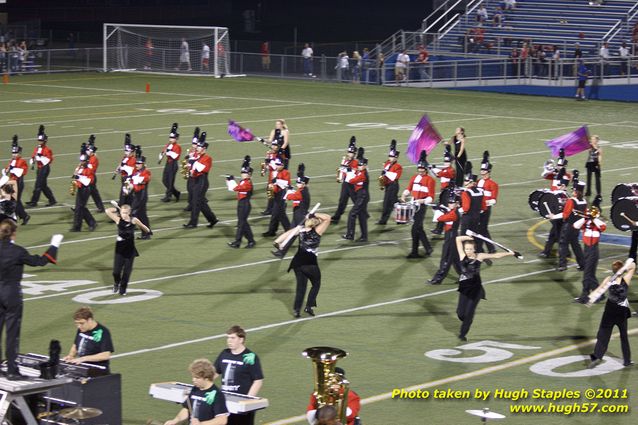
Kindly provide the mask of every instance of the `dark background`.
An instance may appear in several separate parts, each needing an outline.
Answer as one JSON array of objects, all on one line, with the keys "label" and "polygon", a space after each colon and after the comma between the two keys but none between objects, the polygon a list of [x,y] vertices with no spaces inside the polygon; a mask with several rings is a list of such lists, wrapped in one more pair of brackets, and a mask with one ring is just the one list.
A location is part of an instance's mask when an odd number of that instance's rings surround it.
[{"label": "dark background", "polygon": [[356,0],[291,1],[287,0],[78,0],[7,0],[7,5],[0,5],[0,12],[7,13],[9,24],[38,21],[43,37],[65,40],[67,32],[75,32],[78,42],[96,43],[101,41],[103,22],[150,24],[226,26],[230,28],[231,40],[263,40],[293,42],[304,42],[327,43],[341,41],[366,41],[383,40],[399,29],[416,30],[432,8],[433,0],[406,0],[394,3]]}]

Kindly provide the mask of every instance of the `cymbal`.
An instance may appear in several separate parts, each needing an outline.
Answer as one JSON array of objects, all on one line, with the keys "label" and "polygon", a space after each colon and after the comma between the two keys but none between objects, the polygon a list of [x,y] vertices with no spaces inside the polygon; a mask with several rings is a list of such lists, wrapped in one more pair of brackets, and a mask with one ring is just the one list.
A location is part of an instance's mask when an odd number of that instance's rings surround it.
[{"label": "cymbal", "polygon": [[102,415],[102,410],[96,408],[84,407],[78,407],[74,408],[68,408],[64,409],[59,412],[60,416],[69,419],[87,419],[95,417]]},{"label": "cymbal", "polygon": [[505,418],[505,416],[501,414],[494,412],[493,412],[486,409],[484,410],[466,410],[466,412],[472,415],[478,416],[482,418],[491,419],[500,419]]}]

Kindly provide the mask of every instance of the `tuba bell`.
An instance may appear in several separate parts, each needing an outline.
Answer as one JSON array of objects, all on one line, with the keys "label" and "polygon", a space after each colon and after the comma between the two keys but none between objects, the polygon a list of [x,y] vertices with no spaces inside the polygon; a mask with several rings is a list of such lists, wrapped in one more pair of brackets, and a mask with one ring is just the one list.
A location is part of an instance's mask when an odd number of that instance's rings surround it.
[{"label": "tuba bell", "polygon": [[337,411],[339,423],[345,425],[347,421],[347,409],[349,386],[349,382],[341,375],[335,372],[336,363],[338,359],[346,357],[348,353],[340,349],[331,347],[311,347],[302,352],[303,356],[309,358],[313,362],[315,386],[313,394],[317,400],[318,408],[328,405],[332,405]]}]

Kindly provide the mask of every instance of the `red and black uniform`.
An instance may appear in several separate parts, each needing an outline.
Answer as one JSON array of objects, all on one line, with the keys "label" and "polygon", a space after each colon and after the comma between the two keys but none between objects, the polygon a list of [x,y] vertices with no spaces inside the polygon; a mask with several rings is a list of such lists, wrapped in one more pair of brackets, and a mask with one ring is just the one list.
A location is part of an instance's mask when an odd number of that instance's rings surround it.
[{"label": "red and black uniform", "polygon": [[444,225],[444,229],[445,235],[442,250],[439,268],[429,283],[434,284],[440,284],[447,275],[452,265],[457,273],[461,274],[460,262],[456,245],[456,238],[458,234],[458,230],[460,223],[460,213],[457,208],[440,213],[440,212],[435,213],[436,220]]},{"label": "red and black uniform", "polygon": [[585,213],[587,206],[587,201],[583,199],[579,199],[575,197],[571,197],[566,202],[562,212],[563,220],[563,224],[560,235],[559,244],[559,259],[558,268],[566,268],[569,249],[571,247],[580,270],[584,267],[584,255],[578,239],[579,231],[572,225],[580,218],[571,211],[576,210]]},{"label": "red and black uniform", "polygon": [[31,200],[27,205],[32,206],[36,206],[41,194],[43,192],[49,202],[49,205],[53,205],[57,203],[54,195],[48,185],[48,176],[50,172],[50,165],[53,160],[53,154],[50,148],[45,143],[40,145],[36,146],[31,157],[31,163],[35,162],[37,165],[36,180]]},{"label": "red and black uniform", "polygon": [[74,223],[71,231],[80,232],[82,226],[82,222],[86,221],[90,231],[94,230],[97,224],[94,218],[88,209],[87,205],[90,194],[90,185],[94,182],[95,176],[94,172],[85,161],[76,168],[74,176],[75,181],[74,182],[77,187],[76,199],[74,213]]},{"label": "red and black uniform", "polygon": [[[348,392],[347,408],[346,413],[346,425],[354,425],[355,421],[359,414],[360,408],[360,398],[357,393],[350,389]],[[310,412],[315,413],[319,406],[318,405],[315,395],[311,393],[309,402],[307,408],[307,412],[310,413]]]},{"label": "red and black uniform", "polygon": [[165,195],[162,200],[166,202],[170,201],[171,196],[174,196],[177,201],[181,194],[175,187],[175,181],[179,167],[179,159],[181,155],[181,147],[176,140],[174,142],[170,142],[163,148],[162,153],[166,158],[166,162],[163,171],[162,182],[166,189]]},{"label": "red and black uniform", "polygon": [[339,166],[339,174],[338,181],[341,182],[341,190],[337,210],[331,218],[331,222],[335,224],[338,222],[345,211],[349,198],[354,204],[354,188],[350,183],[346,182],[346,176],[348,169],[352,170],[356,170],[358,166],[358,159],[349,159],[346,155],[342,160]]},{"label": "red and black uniform", "polygon": [[378,224],[386,224],[394,208],[394,204],[398,202],[399,182],[403,169],[399,162],[387,160],[384,164],[381,177],[384,187],[384,197],[381,217],[378,222]]},{"label": "red and black uniform", "polygon": [[[150,223],[147,212],[148,192],[148,186],[151,180],[151,172],[145,167],[136,170],[130,178],[130,181],[133,186],[132,194],[131,215],[137,218],[146,226],[150,229]],[[142,231],[141,239],[149,239],[152,232],[147,233]]]},{"label": "red and black uniform", "polygon": [[468,229],[480,234],[479,228],[481,209],[483,202],[483,190],[477,187],[468,187],[470,188],[465,188],[461,194],[461,209],[463,213],[460,228],[461,235],[465,235]]},{"label": "red and black uniform", "polygon": [[236,231],[235,242],[239,244],[244,236],[249,243],[255,244],[253,233],[248,220],[251,209],[251,205],[250,201],[253,191],[253,184],[251,178],[243,179],[231,190],[237,193],[237,198],[238,202],[237,207],[237,211],[238,223]]},{"label": "red and black uniform", "polygon": [[280,223],[284,229],[286,231],[290,229],[290,222],[286,214],[286,203],[284,197],[287,189],[290,185],[290,172],[286,169],[279,170],[281,171],[275,170],[271,173],[272,177],[269,183],[273,185],[273,191],[274,195],[271,214],[271,217],[268,229],[263,235],[266,236],[275,236]]},{"label": "red and black uniform", "polygon": [[[193,195],[193,189],[192,187],[193,181],[189,176],[186,183],[186,187],[188,194],[188,200],[187,198],[188,205],[184,209],[184,211],[192,211]],[[195,145],[191,145],[187,153],[187,160],[189,169],[195,161],[197,154]]]},{"label": "red and black uniform", "polygon": [[560,172],[554,171],[546,173],[543,173],[543,177],[547,180],[551,180],[550,190],[554,191],[557,190],[561,190],[561,187],[566,183],[562,181],[567,179],[570,183],[572,179],[572,174],[568,172],[565,172],[562,179],[558,177]]},{"label": "red and black uniform", "polygon": [[209,223],[210,228],[218,221],[216,216],[209,206],[208,201],[206,197],[209,186],[208,175],[212,167],[212,157],[205,153],[191,159],[194,161],[190,165],[190,176],[192,196],[191,214],[189,222],[186,226],[197,226],[200,212],[202,213]]},{"label": "red and black uniform", "polygon": [[[429,256],[433,251],[423,227],[424,220],[427,208],[425,204],[419,204],[417,209],[414,214],[413,218],[413,222],[411,230],[412,242],[412,248],[411,255],[416,257],[418,253],[419,242],[424,246],[426,256]],[[409,183],[406,189],[415,201],[423,201],[426,203],[432,203],[433,199],[436,194],[435,189],[435,182],[433,178],[426,174],[422,175],[417,174],[411,178]]]},{"label": "red and black uniform", "polygon": [[292,201],[293,211],[293,217],[291,225],[293,227],[303,224],[308,213],[310,206],[311,199],[308,187],[304,185],[303,189],[299,189],[288,191],[284,196],[287,201]]},{"label": "red and black uniform", "polygon": [[[477,187],[483,190],[483,195],[479,225],[479,231],[478,233],[491,239],[488,227],[492,208],[497,202],[499,187],[497,183],[489,177],[485,178],[481,178],[477,183]],[[492,243],[485,242],[488,253],[494,253],[497,251]],[[483,240],[476,239],[478,252],[482,251]]]},{"label": "red and black uniform", "polygon": [[97,187],[97,172],[99,165],[99,160],[97,156],[93,151],[89,155],[88,163],[88,167],[93,170],[94,174],[94,180],[90,187],[90,195],[94,202],[99,213],[104,211],[104,206],[99,191]]},{"label": "red and black uniform", "polygon": [[596,271],[599,259],[599,250],[598,246],[601,235],[606,229],[606,224],[598,218],[583,217],[576,220],[573,224],[574,229],[582,230],[583,235],[584,253],[584,265],[581,297],[586,296],[598,287],[599,283],[596,277]]},{"label": "red and black uniform", "polygon": [[24,188],[24,177],[28,172],[28,164],[20,155],[16,155],[9,163],[9,164],[5,169],[6,174],[9,176],[10,180],[16,181],[18,188],[15,211],[18,218],[22,219],[24,225],[28,220],[28,216],[21,201],[22,195]]},{"label": "red and black uniform", "polygon": [[119,205],[123,205],[126,204],[131,205],[132,201],[131,193],[125,193],[124,187],[126,182],[129,177],[131,177],[135,170],[135,164],[136,160],[134,155],[126,154],[120,162],[119,169],[121,180],[122,185],[120,193]]},{"label": "red and black uniform", "polygon": [[266,183],[267,206],[265,210],[260,214],[265,215],[271,215],[274,198],[268,196],[268,188],[274,176],[273,175],[276,171],[277,166],[276,166],[274,161],[279,157],[275,149],[270,151],[268,151],[265,157],[264,162],[266,169],[265,174],[267,178]]},{"label": "red and black uniform", "polygon": [[367,221],[369,216],[367,209],[370,198],[369,193],[369,179],[367,170],[366,169],[348,173],[346,181],[354,186],[355,198],[354,204],[348,216],[347,230],[344,236],[345,239],[353,240],[355,231],[356,222],[358,218],[361,234],[359,241],[366,242],[368,237],[368,225]]},{"label": "red and black uniform", "polygon": [[[450,165],[446,167],[440,168],[432,168],[431,170],[434,175],[439,179],[440,183],[439,202],[440,205],[447,205],[448,201],[448,197],[452,190],[450,186],[455,180],[456,172],[454,168]],[[443,231],[443,222],[438,222],[435,229],[431,232],[440,235]]]}]

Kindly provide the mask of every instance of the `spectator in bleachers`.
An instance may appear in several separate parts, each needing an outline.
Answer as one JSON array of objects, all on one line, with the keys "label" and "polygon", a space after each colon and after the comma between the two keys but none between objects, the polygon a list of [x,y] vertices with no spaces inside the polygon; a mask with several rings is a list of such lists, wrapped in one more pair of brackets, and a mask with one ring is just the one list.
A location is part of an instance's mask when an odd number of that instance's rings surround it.
[{"label": "spectator in bleachers", "polygon": [[579,42],[575,43],[574,56],[574,62],[573,73],[574,77],[576,77],[578,73],[578,63],[583,57],[583,55]]},{"label": "spectator in bleachers", "polygon": [[427,63],[429,59],[429,54],[427,50],[424,45],[419,45],[418,49],[419,51],[416,61],[419,73],[420,80],[424,81],[430,78],[427,72]]},{"label": "spectator in bleachers", "polygon": [[558,79],[560,75],[561,65],[561,53],[559,48],[556,44],[553,47],[551,59],[551,67],[550,69],[551,75],[554,79]]},{"label": "spectator in bleachers", "polygon": [[270,46],[268,41],[263,41],[260,47],[261,60],[262,64],[262,70],[265,71],[270,71],[271,60],[270,55]]},{"label": "spectator in bleachers", "polygon": [[637,21],[633,28],[632,33],[632,42],[633,54],[636,54],[636,46],[638,43],[638,23]]},{"label": "spectator in bleachers", "polygon": [[480,27],[484,22],[488,21],[488,13],[484,5],[482,3],[476,13],[476,21]]},{"label": "spectator in bleachers", "polygon": [[20,71],[24,71],[24,65],[27,59],[28,55],[28,50],[27,45],[25,40],[22,40],[18,46],[17,47],[18,55],[19,53],[18,60],[18,68]]},{"label": "spectator in bleachers", "polygon": [[349,76],[349,58],[346,50],[338,54],[336,69],[337,71],[337,79],[343,82],[347,81]]},{"label": "spectator in bleachers", "polygon": [[353,61],[353,65],[352,76],[353,82],[359,83],[358,82],[360,81],[361,77],[360,75],[362,63],[362,58],[359,52],[355,50],[352,57]]},{"label": "spectator in bleachers", "polygon": [[395,78],[397,85],[404,81],[407,81],[408,77],[407,72],[408,74],[408,68],[410,60],[409,56],[405,48],[401,53],[398,54],[396,59],[395,66]]},{"label": "spectator in bleachers", "polygon": [[542,45],[536,45],[533,55],[534,68],[533,72],[533,76],[543,77],[546,74],[545,71],[547,59],[546,61],[546,55],[544,49]]},{"label": "spectator in bleachers", "polygon": [[501,4],[501,8],[505,11],[510,10],[510,11],[515,9],[516,7],[516,0],[504,0]]},{"label": "spectator in bleachers", "polygon": [[629,49],[624,41],[619,48],[619,55],[620,59],[619,63],[620,73],[622,76],[626,75],[626,71],[629,70],[630,64],[630,60]]},{"label": "spectator in bleachers", "polygon": [[530,63],[531,59],[530,57],[531,55],[530,48],[527,42],[524,42],[522,47],[521,49],[520,58],[521,66],[523,70],[523,75],[527,78],[530,74]]},{"label": "spectator in bleachers", "polygon": [[511,51],[510,56],[512,71],[511,70],[511,75],[516,77],[520,76],[520,54],[518,48],[514,47]]},{"label": "spectator in bleachers", "polygon": [[493,16],[493,26],[498,26],[499,28],[502,27],[502,23],[504,22],[504,17],[503,12],[500,6],[498,6]]},{"label": "spectator in bleachers", "polygon": [[607,41],[606,43],[605,41],[599,51],[600,69],[600,73],[596,73],[604,77],[605,75],[607,64],[609,63],[610,55],[608,45]]},{"label": "spectator in bleachers", "polygon": [[4,73],[8,68],[8,56],[6,43],[2,42],[0,42],[0,73]]},{"label": "spectator in bleachers", "polygon": [[366,82],[367,82],[369,78],[368,71],[369,67],[370,69],[370,55],[368,47],[363,49],[361,68],[361,81]]}]

